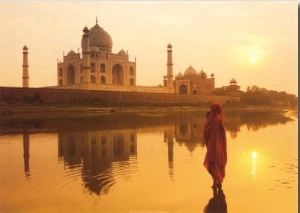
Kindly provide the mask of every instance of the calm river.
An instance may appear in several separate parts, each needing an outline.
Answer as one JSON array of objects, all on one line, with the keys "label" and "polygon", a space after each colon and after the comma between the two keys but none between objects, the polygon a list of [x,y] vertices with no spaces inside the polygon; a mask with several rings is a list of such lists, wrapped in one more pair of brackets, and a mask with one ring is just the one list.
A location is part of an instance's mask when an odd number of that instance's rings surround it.
[{"label": "calm river", "polygon": [[211,177],[202,165],[206,151],[203,141],[202,130],[205,114],[189,112],[162,116],[158,114],[120,115],[114,113],[89,119],[57,120],[36,120],[29,122],[3,123],[1,127],[0,144],[0,212],[7,213],[39,212],[60,213],[89,213],[93,212],[112,213],[177,213],[222,212],[237,213],[298,213],[298,117],[291,115],[287,112],[285,116],[268,112],[226,113],[225,120],[228,148],[228,160],[223,187],[224,196],[213,196]]}]

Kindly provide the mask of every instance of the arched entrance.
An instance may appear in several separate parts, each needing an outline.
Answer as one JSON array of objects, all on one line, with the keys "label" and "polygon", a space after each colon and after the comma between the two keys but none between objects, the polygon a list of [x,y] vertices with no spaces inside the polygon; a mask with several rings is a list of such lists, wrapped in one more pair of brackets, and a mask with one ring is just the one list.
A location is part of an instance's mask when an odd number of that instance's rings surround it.
[{"label": "arched entrance", "polygon": [[119,64],[117,64],[113,66],[112,71],[112,84],[117,84],[122,85],[124,84],[124,80],[123,67]]},{"label": "arched entrance", "polygon": [[134,80],[132,79],[129,80],[129,85],[134,85]]},{"label": "arched entrance", "polygon": [[179,94],[187,94],[187,86],[185,84],[181,84],[179,88]]},{"label": "arched entrance", "polygon": [[69,65],[67,71],[67,84],[74,84],[75,82],[75,69],[73,65]]},{"label": "arched entrance", "polygon": [[106,78],[103,76],[101,76],[100,83],[105,84],[106,82]]}]

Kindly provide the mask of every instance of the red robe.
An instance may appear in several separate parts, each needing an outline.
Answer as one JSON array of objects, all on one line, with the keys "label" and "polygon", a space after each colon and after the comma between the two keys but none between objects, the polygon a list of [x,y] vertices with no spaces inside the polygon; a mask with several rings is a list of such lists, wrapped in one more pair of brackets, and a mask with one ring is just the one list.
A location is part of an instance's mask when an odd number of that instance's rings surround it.
[{"label": "red robe", "polygon": [[207,120],[204,125],[204,139],[206,146],[207,150],[203,164],[216,182],[220,184],[222,183],[225,176],[225,168],[227,161],[227,143],[224,124],[223,120],[222,107],[220,103],[216,102],[216,103],[211,104],[211,110]]}]

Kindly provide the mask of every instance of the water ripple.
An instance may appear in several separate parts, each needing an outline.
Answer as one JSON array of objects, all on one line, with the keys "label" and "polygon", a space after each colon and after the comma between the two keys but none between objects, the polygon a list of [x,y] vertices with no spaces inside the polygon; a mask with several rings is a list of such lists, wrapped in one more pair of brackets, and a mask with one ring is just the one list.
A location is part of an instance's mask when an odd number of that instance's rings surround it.
[{"label": "water ripple", "polygon": [[292,163],[287,163],[282,166],[279,170],[287,174],[288,175],[284,175],[285,178],[277,179],[275,179],[276,185],[279,186],[287,188],[294,188],[294,184],[297,182],[298,172],[298,160],[295,158],[294,158]]}]

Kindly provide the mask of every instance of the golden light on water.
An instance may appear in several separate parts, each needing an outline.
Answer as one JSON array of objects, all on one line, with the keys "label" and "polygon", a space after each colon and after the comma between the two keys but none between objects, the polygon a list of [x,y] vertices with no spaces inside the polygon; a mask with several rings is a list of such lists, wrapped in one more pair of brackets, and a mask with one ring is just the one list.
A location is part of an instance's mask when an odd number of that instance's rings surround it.
[{"label": "golden light on water", "polygon": [[257,170],[257,152],[253,151],[252,153],[252,157],[251,170],[252,179],[255,179],[255,177]]},{"label": "golden light on water", "polygon": [[257,158],[257,154],[254,150],[254,152],[252,152],[252,159],[256,159]]}]

